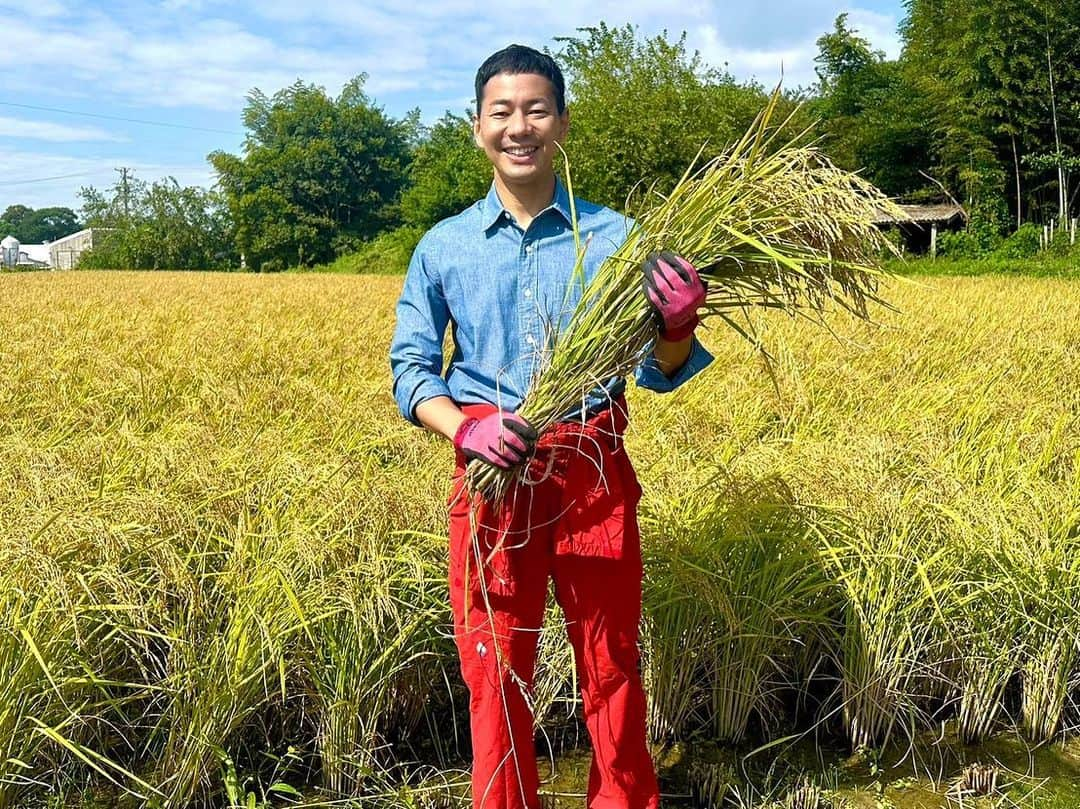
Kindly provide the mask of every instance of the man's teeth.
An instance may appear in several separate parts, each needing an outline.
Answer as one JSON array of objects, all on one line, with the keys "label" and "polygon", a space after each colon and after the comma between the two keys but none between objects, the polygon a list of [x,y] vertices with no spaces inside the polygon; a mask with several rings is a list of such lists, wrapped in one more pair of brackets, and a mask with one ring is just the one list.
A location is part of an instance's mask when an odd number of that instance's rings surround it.
[{"label": "man's teeth", "polygon": [[505,151],[516,156],[526,156],[533,153],[537,147],[513,147],[505,149]]}]

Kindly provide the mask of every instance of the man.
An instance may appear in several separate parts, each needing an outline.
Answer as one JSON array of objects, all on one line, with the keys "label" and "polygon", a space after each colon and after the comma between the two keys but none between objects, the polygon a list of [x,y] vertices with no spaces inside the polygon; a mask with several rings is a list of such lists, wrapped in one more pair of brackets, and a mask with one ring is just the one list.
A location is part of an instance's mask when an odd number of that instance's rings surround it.
[{"label": "man", "polygon": [[[404,417],[454,442],[457,462],[450,502],[449,578],[457,647],[470,696],[474,809],[538,809],[538,779],[529,699],[549,574],[565,616],[581,683],[585,719],[595,752],[587,791],[589,809],[656,809],[659,793],[645,735],[645,698],[637,666],[642,572],[636,508],[641,491],[621,441],[626,422],[623,379],[607,380],[564,420],[541,435],[515,414],[558,329],[565,325],[581,295],[581,279],[572,277],[576,258],[570,198],[553,173],[553,159],[570,126],[562,74],[550,56],[513,44],[489,57],[477,72],[474,140],[492,163],[495,178],[486,198],[432,228],[417,245],[405,280],[391,352],[395,397]],[[712,360],[692,335],[706,290],[692,266],[669,253],[645,263],[643,284],[660,322],[660,338],[636,375],[638,385],[660,391],[673,390]],[[588,235],[583,274],[589,279],[623,240],[631,222],[608,208],[574,200],[581,233]],[[463,491],[464,466],[471,459],[505,468],[526,464],[521,479],[497,506],[469,498]],[[443,377],[443,340],[448,324],[452,329],[455,350]]]}]

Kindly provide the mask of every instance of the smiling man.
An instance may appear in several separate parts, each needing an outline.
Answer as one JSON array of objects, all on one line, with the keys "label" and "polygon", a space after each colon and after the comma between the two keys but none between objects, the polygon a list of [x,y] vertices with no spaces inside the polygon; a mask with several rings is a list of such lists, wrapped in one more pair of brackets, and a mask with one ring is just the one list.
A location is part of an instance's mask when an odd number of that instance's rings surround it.
[{"label": "smiling man", "polygon": [[[623,379],[604,380],[573,413],[541,435],[516,414],[556,335],[580,300],[572,210],[587,241],[582,268],[587,281],[625,238],[633,222],[609,209],[570,197],[553,172],[553,160],[570,127],[562,73],[549,55],[515,44],[490,56],[477,72],[474,139],[493,165],[493,183],[486,197],[425,233],[412,257],[399,303],[391,354],[395,398],[404,417],[454,442],[456,466],[450,499],[449,583],[455,633],[463,677],[469,689],[475,809],[538,809],[538,777],[530,702],[538,640],[550,576],[574,647],[586,723],[594,752],[588,787],[588,809],[655,809],[659,793],[645,734],[645,697],[638,669],[642,570],[636,507],[642,491],[622,445],[627,419]],[[660,333],[651,355],[636,372],[637,385],[668,392],[701,370],[712,359],[693,336],[705,290],[693,267],[675,255],[659,254],[643,264],[643,288],[655,310]],[[462,488],[465,467],[469,459],[504,468],[526,465],[521,478],[498,506],[468,497]],[[451,326],[455,350],[443,374],[443,337]]]}]

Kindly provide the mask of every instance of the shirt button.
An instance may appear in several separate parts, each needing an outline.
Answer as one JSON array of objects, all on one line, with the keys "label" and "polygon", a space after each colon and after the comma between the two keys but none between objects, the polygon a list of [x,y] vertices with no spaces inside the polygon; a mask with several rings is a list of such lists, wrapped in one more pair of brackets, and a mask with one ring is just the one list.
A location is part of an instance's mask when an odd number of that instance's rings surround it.
[{"label": "shirt button", "polygon": [[534,246],[530,244],[530,245],[526,246],[526,252],[531,254],[534,250]]},{"label": "shirt button", "polygon": [[525,289],[524,292],[524,297],[529,298],[533,295],[531,289]]},{"label": "shirt button", "polygon": [[530,334],[531,335],[527,335],[526,340],[528,344],[533,345],[535,344],[535,340],[533,336]]}]

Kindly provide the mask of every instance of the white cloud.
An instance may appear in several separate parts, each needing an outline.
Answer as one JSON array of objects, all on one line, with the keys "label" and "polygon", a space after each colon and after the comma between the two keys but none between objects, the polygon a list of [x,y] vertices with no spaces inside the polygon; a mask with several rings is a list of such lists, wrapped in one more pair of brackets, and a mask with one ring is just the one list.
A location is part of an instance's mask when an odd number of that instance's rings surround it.
[{"label": "white cloud", "polygon": [[877,49],[883,50],[888,58],[897,58],[902,44],[897,32],[898,18],[860,8],[847,8],[829,3],[827,8],[820,8],[820,21],[817,28],[803,27],[798,33],[770,46],[749,47],[726,31],[714,25],[704,25],[689,38],[689,44],[699,49],[707,62],[717,66],[725,66],[738,78],[754,77],[768,87],[782,79],[787,88],[809,87],[817,81],[814,60],[818,52],[816,39],[831,29],[836,16],[845,11],[849,12],[848,27],[855,29]]},{"label": "white cloud", "polygon": [[[6,40],[34,43],[32,48],[0,49],[0,88],[23,91],[36,81],[53,90],[60,87],[134,105],[190,107],[239,113],[252,86],[271,92],[301,78],[335,91],[360,71],[369,74],[368,91],[372,96],[435,93],[444,97],[470,82],[477,64],[493,50],[511,41],[551,47],[553,38],[605,20],[614,27],[631,21],[645,34],[690,32],[687,42],[717,67],[726,63],[739,79],[754,76],[767,84],[778,78],[782,61],[788,85],[813,82],[814,41],[845,7],[833,0],[776,0],[767,4],[722,4],[714,0],[693,0],[673,6],[666,0],[565,0],[557,5],[511,0],[496,5],[467,0],[421,2],[407,9],[397,0],[299,3],[294,0],[251,0],[239,5],[209,0],[130,0],[121,16],[84,7],[59,16],[60,0],[41,0],[35,5],[44,14],[32,23],[23,16],[0,17]],[[851,6],[850,23],[891,56],[898,52],[895,18]],[[11,6],[10,0],[0,0],[0,9]]]},{"label": "white cloud", "polygon": [[48,122],[0,116],[0,137],[7,137],[46,141],[60,143],[109,141],[110,142],[124,142],[128,139],[99,128],[90,126],[71,126]]}]

